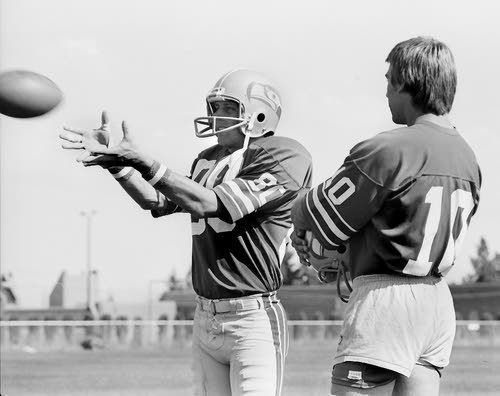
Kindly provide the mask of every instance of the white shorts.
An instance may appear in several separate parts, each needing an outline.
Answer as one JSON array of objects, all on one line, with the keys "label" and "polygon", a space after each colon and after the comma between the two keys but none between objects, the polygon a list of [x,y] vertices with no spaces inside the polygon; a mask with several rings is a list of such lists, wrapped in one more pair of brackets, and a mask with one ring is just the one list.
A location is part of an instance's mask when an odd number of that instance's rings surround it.
[{"label": "white shorts", "polygon": [[455,312],[451,295],[445,280],[438,278],[413,278],[394,275],[367,275],[354,278],[353,291],[350,297],[337,351],[335,355],[333,365],[346,361],[362,362],[392,370],[408,377],[410,376],[415,364],[430,365],[441,368],[448,365],[455,333]]}]

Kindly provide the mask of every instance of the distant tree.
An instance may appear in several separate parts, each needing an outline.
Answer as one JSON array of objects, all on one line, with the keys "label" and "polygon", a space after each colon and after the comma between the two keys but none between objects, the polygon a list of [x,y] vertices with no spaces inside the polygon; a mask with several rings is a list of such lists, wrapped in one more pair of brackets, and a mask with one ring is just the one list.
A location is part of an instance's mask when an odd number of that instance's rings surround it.
[{"label": "distant tree", "polygon": [[191,289],[192,287],[192,268],[190,268],[185,277],[185,282],[186,288]]},{"label": "distant tree", "polygon": [[172,272],[167,282],[167,287],[168,291],[173,291],[182,290],[186,288],[186,285],[185,280],[178,278],[175,272]]},{"label": "distant tree", "polygon": [[477,250],[476,257],[471,258],[471,263],[474,269],[475,273],[464,280],[471,282],[486,282],[494,280],[496,277],[496,266],[499,257],[498,252],[494,258],[490,258],[490,253],[488,245],[484,237],[481,237]]}]

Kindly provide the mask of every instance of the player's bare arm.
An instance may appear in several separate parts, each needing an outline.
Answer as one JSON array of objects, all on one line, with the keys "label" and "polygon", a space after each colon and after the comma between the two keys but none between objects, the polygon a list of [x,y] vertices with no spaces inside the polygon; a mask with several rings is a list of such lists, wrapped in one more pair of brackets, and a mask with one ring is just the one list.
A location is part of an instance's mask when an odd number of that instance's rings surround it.
[{"label": "player's bare arm", "polygon": [[[88,149],[93,154],[82,161],[85,166],[101,166],[105,168],[116,167],[131,167],[139,171],[142,176],[144,183],[149,183],[149,187],[159,192],[186,211],[200,218],[216,216],[218,212],[218,201],[215,193],[210,189],[206,188],[186,177],[170,170],[140,150],[131,137],[127,123],[123,121],[122,125],[123,137],[119,144],[109,148],[102,144],[98,144],[94,141]],[[159,200],[158,205],[163,204]]]}]

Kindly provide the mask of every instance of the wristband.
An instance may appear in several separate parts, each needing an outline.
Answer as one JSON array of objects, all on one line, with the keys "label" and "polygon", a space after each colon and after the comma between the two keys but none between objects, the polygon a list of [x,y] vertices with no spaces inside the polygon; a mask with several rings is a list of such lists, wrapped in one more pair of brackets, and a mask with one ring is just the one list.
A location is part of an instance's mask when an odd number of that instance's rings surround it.
[{"label": "wristband", "polygon": [[165,177],[166,177],[167,179],[171,172],[164,164],[161,164],[155,161],[150,169],[142,174],[143,178],[152,186],[154,187],[161,179]]},{"label": "wristband", "polygon": [[134,169],[130,167],[123,167],[117,172],[112,172],[111,169],[109,170],[113,177],[118,180],[126,180],[131,176],[134,171]]}]

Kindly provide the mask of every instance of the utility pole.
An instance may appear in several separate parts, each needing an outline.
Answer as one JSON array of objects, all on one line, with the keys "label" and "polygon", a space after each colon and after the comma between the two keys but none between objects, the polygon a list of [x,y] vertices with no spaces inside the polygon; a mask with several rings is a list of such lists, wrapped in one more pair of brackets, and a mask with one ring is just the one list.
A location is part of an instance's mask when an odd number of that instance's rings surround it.
[{"label": "utility pole", "polygon": [[94,316],[95,307],[92,295],[92,258],[91,254],[92,252],[91,248],[92,236],[92,217],[98,212],[95,210],[88,211],[81,211],[80,215],[86,218],[86,302],[87,308],[92,315]]}]

